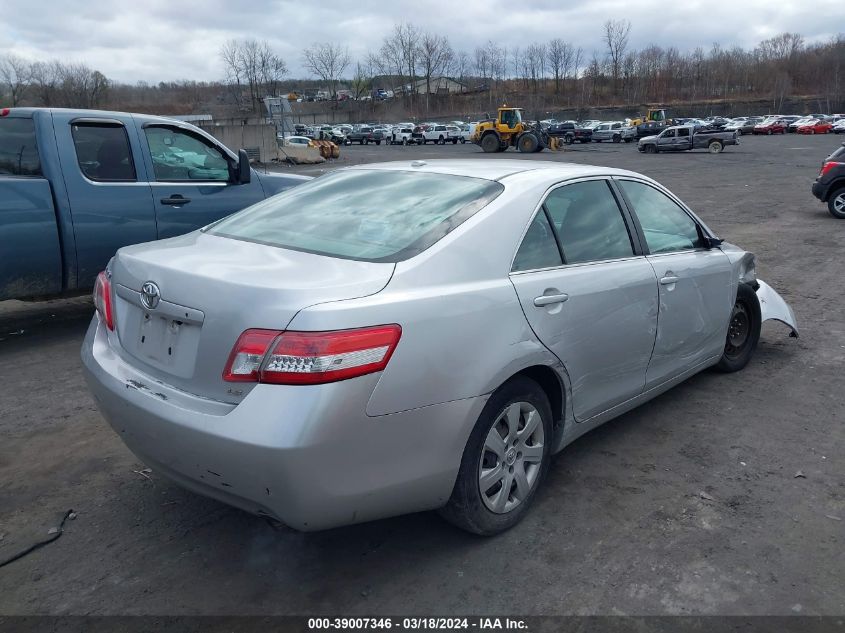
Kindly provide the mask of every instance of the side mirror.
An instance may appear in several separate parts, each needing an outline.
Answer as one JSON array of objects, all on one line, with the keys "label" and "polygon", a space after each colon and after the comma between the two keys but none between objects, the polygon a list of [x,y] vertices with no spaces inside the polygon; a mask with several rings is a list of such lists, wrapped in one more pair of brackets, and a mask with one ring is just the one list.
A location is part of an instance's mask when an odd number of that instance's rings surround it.
[{"label": "side mirror", "polygon": [[249,159],[246,150],[240,149],[238,153],[238,165],[236,177],[236,182],[239,184],[248,184],[251,180],[251,171]]},{"label": "side mirror", "polygon": [[704,248],[708,249],[716,248],[720,246],[723,242],[723,240],[719,238],[708,236],[703,236],[703,242]]}]

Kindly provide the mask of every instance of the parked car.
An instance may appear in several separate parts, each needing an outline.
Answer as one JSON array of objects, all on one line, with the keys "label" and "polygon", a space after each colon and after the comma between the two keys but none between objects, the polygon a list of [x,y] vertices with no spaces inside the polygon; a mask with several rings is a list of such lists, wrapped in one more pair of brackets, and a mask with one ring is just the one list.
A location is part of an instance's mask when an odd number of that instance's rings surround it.
[{"label": "parked car", "polygon": [[253,171],[245,150],[235,154],[203,130],[183,122],[149,115],[99,111],[40,108],[4,108],[0,110],[0,228],[0,300],[78,292],[93,287],[96,276],[120,246],[178,235],[205,225],[308,179]]},{"label": "parked car", "polygon": [[845,219],[845,143],[824,160],[820,172],[812,186],[812,194],[820,200],[828,204],[829,213],[839,219]]},{"label": "parked car", "polygon": [[610,141],[617,143],[624,141],[629,143],[636,138],[636,129],[630,126],[626,126],[623,122],[618,121],[616,122],[605,122],[598,125],[593,128],[591,137],[593,141],[599,142],[606,141]]},{"label": "parked car", "polygon": [[832,131],[836,134],[845,133],[845,119],[841,119],[833,126]]},{"label": "parked car", "polygon": [[391,144],[397,144],[406,145],[412,142],[413,128],[409,127],[400,126],[393,128],[391,136]]},{"label": "parked car", "polygon": [[735,132],[739,135],[753,133],[754,126],[763,121],[761,119],[754,117],[749,117],[736,120],[733,121],[724,126],[723,130]]},{"label": "parked car", "polygon": [[353,129],[346,137],[347,144],[358,143],[362,145],[367,144],[373,139],[373,128],[369,126],[359,125],[357,126],[353,126]]},{"label": "parked car", "polygon": [[459,141],[466,142],[462,137],[461,131],[459,126],[453,125],[446,125],[446,138],[444,142],[450,142],[456,145]]},{"label": "parked car", "polygon": [[764,134],[771,135],[776,133],[785,134],[788,123],[786,119],[779,118],[777,119],[768,119],[754,126],[752,133],[754,135]]},{"label": "parked car", "polygon": [[421,144],[425,144],[429,142],[433,142],[437,144],[445,144],[449,133],[446,125],[440,124],[432,124],[434,125],[425,126],[423,130]]},{"label": "parked car", "polygon": [[290,136],[288,137],[283,137],[279,139],[284,145],[289,146],[308,146],[312,144],[312,139],[304,136]]},{"label": "parked car", "polygon": [[588,143],[592,142],[592,137],[593,131],[592,127],[583,127],[573,122],[569,121],[550,126],[548,129],[548,134],[563,139],[564,143],[571,144],[575,142],[584,143]]},{"label": "parked car", "polygon": [[705,129],[697,130],[692,126],[670,126],[663,130],[659,135],[641,138],[638,142],[638,151],[648,153],[656,153],[664,151],[687,151],[695,149],[706,149],[711,153],[719,153],[728,145],[735,145],[739,144],[736,133],[712,129]]},{"label": "parked car", "polygon": [[797,333],[793,312],[775,291],[756,277],[754,255],[722,241],[674,195],[654,181],[629,171],[554,162],[510,160],[454,160],[360,166],[336,171],[186,236],[121,249],[98,279],[95,314],[82,347],[82,366],[98,407],[128,447],[158,473],[193,490],[301,530],[314,530],[435,508],[456,525],[478,534],[495,534],[518,523],[537,495],[554,454],[592,428],[637,406],[708,367],[737,372],[752,359],[764,320],[781,320]]},{"label": "parked car", "polygon": [[797,133],[804,134],[826,134],[831,132],[833,126],[830,122],[821,120],[814,119],[805,123],[797,128]]}]

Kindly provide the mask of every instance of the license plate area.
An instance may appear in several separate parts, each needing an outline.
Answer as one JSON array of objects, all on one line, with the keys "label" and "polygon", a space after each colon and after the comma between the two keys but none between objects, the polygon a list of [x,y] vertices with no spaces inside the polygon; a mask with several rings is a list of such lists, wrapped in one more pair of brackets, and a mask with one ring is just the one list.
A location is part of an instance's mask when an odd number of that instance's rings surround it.
[{"label": "license plate area", "polygon": [[122,346],[125,351],[144,363],[173,376],[189,379],[194,374],[204,316],[202,311],[161,300],[153,310],[146,309],[141,303],[139,293],[123,286],[117,285],[115,301],[116,330]]}]

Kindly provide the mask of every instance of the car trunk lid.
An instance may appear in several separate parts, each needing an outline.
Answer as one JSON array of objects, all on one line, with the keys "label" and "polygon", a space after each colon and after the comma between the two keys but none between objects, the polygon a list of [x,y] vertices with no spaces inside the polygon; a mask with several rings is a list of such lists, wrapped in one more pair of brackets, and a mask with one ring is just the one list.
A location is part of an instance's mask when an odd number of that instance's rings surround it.
[{"label": "car trunk lid", "polygon": [[323,256],[197,232],[183,236],[121,249],[111,264],[116,326],[122,356],[154,379],[191,393],[223,401],[238,402],[251,388],[252,384],[224,382],[222,373],[229,354],[239,335],[248,328],[284,330],[298,311],[315,304],[376,294],[384,288],[392,276],[395,264],[362,262]]}]

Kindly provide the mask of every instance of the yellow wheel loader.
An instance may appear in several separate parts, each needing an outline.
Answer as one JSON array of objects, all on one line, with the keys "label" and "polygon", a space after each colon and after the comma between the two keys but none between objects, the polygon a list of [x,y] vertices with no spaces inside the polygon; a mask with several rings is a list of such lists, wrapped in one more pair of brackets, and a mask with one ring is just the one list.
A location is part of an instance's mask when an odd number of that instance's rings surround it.
[{"label": "yellow wheel loader", "polygon": [[497,119],[480,122],[475,128],[471,141],[480,146],[485,153],[491,153],[504,151],[511,147],[516,147],[520,152],[529,153],[538,152],[548,148],[552,150],[562,149],[562,145],[559,139],[551,136],[538,125],[531,125],[523,122],[520,108],[503,106],[497,109]]}]

